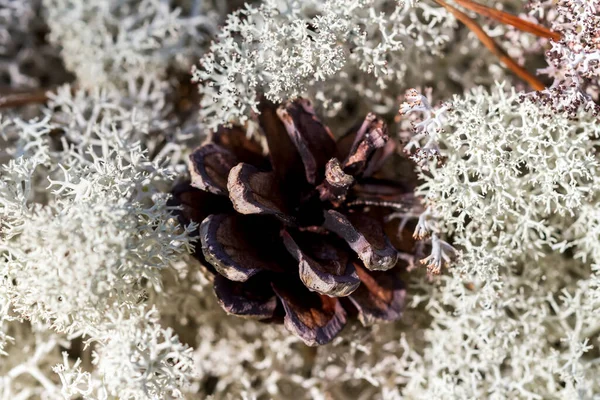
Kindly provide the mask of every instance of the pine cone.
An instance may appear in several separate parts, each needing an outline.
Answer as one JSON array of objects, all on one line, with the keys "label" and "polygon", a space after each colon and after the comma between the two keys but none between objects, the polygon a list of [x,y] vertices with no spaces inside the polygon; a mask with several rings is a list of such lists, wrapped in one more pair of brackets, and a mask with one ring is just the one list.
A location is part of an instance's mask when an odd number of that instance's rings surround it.
[{"label": "pine cone", "polygon": [[[414,203],[411,185],[372,177],[386,159],[395,151],[393,141],[389,141],[385,124],[371,113],[364,122],[336,142],[330,131],[317,118],[309,102],[301,99],[278,108],[265,101],[261,104],[260,124],[270,150],[269,157],[263,156],[259,144],[249,139],[242,127],[222,128],[206,143],[195,150],[189,159],[191,182],[178,185],[174,190],[175,203],[181,206],[179,217],[182,223],[199,222],[199,239],[196,255],[214,278],[214,290],[219,303],[227,313],[272,322],[283,322],[288,330],[311,346],[329,343],[344,327],[349,316],[355,315],[365,325],[378,321],[391,321],[401,317],[405,301],[405,287],[396,270],[390,270],[399,262],[398,252],[384,231],[385,218],[393,210]],[[399,237],[393,230],[391,235],[398,247],[408,251],[412,249],[410,234]]]}]

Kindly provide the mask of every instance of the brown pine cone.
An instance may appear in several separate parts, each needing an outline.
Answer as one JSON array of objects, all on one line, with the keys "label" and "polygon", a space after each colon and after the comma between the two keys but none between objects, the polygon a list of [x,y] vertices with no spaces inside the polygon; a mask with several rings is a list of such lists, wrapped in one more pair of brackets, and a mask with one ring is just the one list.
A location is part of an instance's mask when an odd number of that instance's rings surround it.
[{"label": "brown pine cone", "polygon": [[406,292],[404,284],[398,275],[400,268],[392,269],[399,261],[398,250],[410,251],[414,243],[406,232],[397,233],[398,223],[391,232],[396,249],[384,231],[385,219],[392,211],[415,203],[412,185],[373,177],[383,163],[394,151],[393,141],[389,141],[385,124],[371,113],[363,123],[336,142],[330,131],[317,119],[309,101],[300,99],[277,108],[266,101],[261,104],[259,121],[270,150],[268,157],[263,156],[259,144],[247,138],[244,129],[237,127],[220,129],[209,141],[195,150],[188,161],[192,181],[174,188],[174,204],[180,205],[179,218],[185,224],[194,221],[200,223],[196,255],[214,278],[214,290],[219,303],[227,313],[272,322],[283,322],[288,330],[311,346],[328,343],[343,329],[349,316],[354,315],[365,325],[378,321],[397,320],[402,315]]}]

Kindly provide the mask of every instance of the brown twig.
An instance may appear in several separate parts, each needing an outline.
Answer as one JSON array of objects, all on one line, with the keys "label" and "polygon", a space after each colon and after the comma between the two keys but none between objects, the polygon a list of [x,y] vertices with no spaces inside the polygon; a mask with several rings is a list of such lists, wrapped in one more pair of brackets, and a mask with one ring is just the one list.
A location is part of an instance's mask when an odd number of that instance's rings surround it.
[{"label": "brown twig", "polygon": [[0,108],[7,108],[18,107],[30,104],[44,104],[48,99],[48,95],[49,89],[35,89],[28,91],[14,91],[14,89],[4,89],[0,88]]},{"label": "brown twig", "polygon": [[537,36],[558,41],[561,37],[560,33],[555,32],[543,26],[522,19],[506,12],[482,5],[471,0],[453,0],[458,4],[483,16],[488,17],[503,24],[510,25],[522,31],[531,33]]},{"label": "brown twig", "polygon": [[443,7],[453,14],[456,18],[476,34],[480,41],[491,51],[512,71],[520,78],[527,82],[534,90],[543,90],[546,86],[534,76],[517,63],[507,54],[505,50],[500,47],[475,21],[466,14],[442,0],[433,0],[434,2]]}]

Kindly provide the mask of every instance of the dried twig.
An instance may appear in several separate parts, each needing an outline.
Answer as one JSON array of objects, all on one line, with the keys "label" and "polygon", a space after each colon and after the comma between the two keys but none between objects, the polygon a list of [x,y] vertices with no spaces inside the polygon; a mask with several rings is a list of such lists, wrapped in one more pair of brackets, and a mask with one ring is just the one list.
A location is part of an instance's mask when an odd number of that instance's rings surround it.
[{"label": "dried twig", "polygon": [[0,108],[7,108],[18,107],[30,104],[44,104],[48,99],[48,95],[49,89],[35,89],[28,91],[16,91],[13,89],[0,88]]},{"label": "dried twig", "polygon": [[[520,78],[527,82],[534,90],[543,90],[545,85],[510,57],[503,48],[502,48],[480,27],[478,23],[471,18],[466,14],[442,0],[433,0],[434,2],[443,7],[453,14],[456,18],[476,34],[480,41],[491,51],[512,71]],[[476,3],[470,3],[471,6]],[[462,0],[459,3],[466,1]]]},{"label": "dried twig", "polygon": [[543,26],[522,19],[506,12],[482,5],[471,0],[455,0],[456,3],[483,16],[488,17],[503,24],[510,25],[520,30],[521,31],[531,33],[537,36],[558,41],[561,37],[560,33],[555,32]]}]

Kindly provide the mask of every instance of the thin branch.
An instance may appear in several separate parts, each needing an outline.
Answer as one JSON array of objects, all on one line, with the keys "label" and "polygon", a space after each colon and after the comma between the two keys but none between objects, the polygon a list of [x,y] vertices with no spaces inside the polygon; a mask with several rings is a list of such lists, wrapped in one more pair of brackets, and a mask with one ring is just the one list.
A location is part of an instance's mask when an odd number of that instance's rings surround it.
[{"label": "thin branch", "polygon": [[434,2],[443,7],[453,14],[456,18],[476,34],[480,41],[499,58],[502,63],[503,63],[520,78],[525,81],[535,90],[539,91],[545,89],[545,85],[534,76],[517,63],[507,54],[505,50],[500,47],[475,21],[466,14],[442,0],[433,0]]},{"label": "thin branch", "polygon": [[48,94],[49,89],[36,89],[29,91],[14,91],[10,92],[9,90],[0,88],[0,108],[7,108],[18,107],[30,104],[44,104],[48,99],[47,92]]},{"label": "thin branch", "polygon": [[541,25],[527,21],[506,12],[482,5],[471,0],[453,0],[458,4],[483,16],[488,17],[503,24],[510,25],[522,31],[531,33],[537,36],[558,41],[561,37],[560,33],[555,32]]}]

